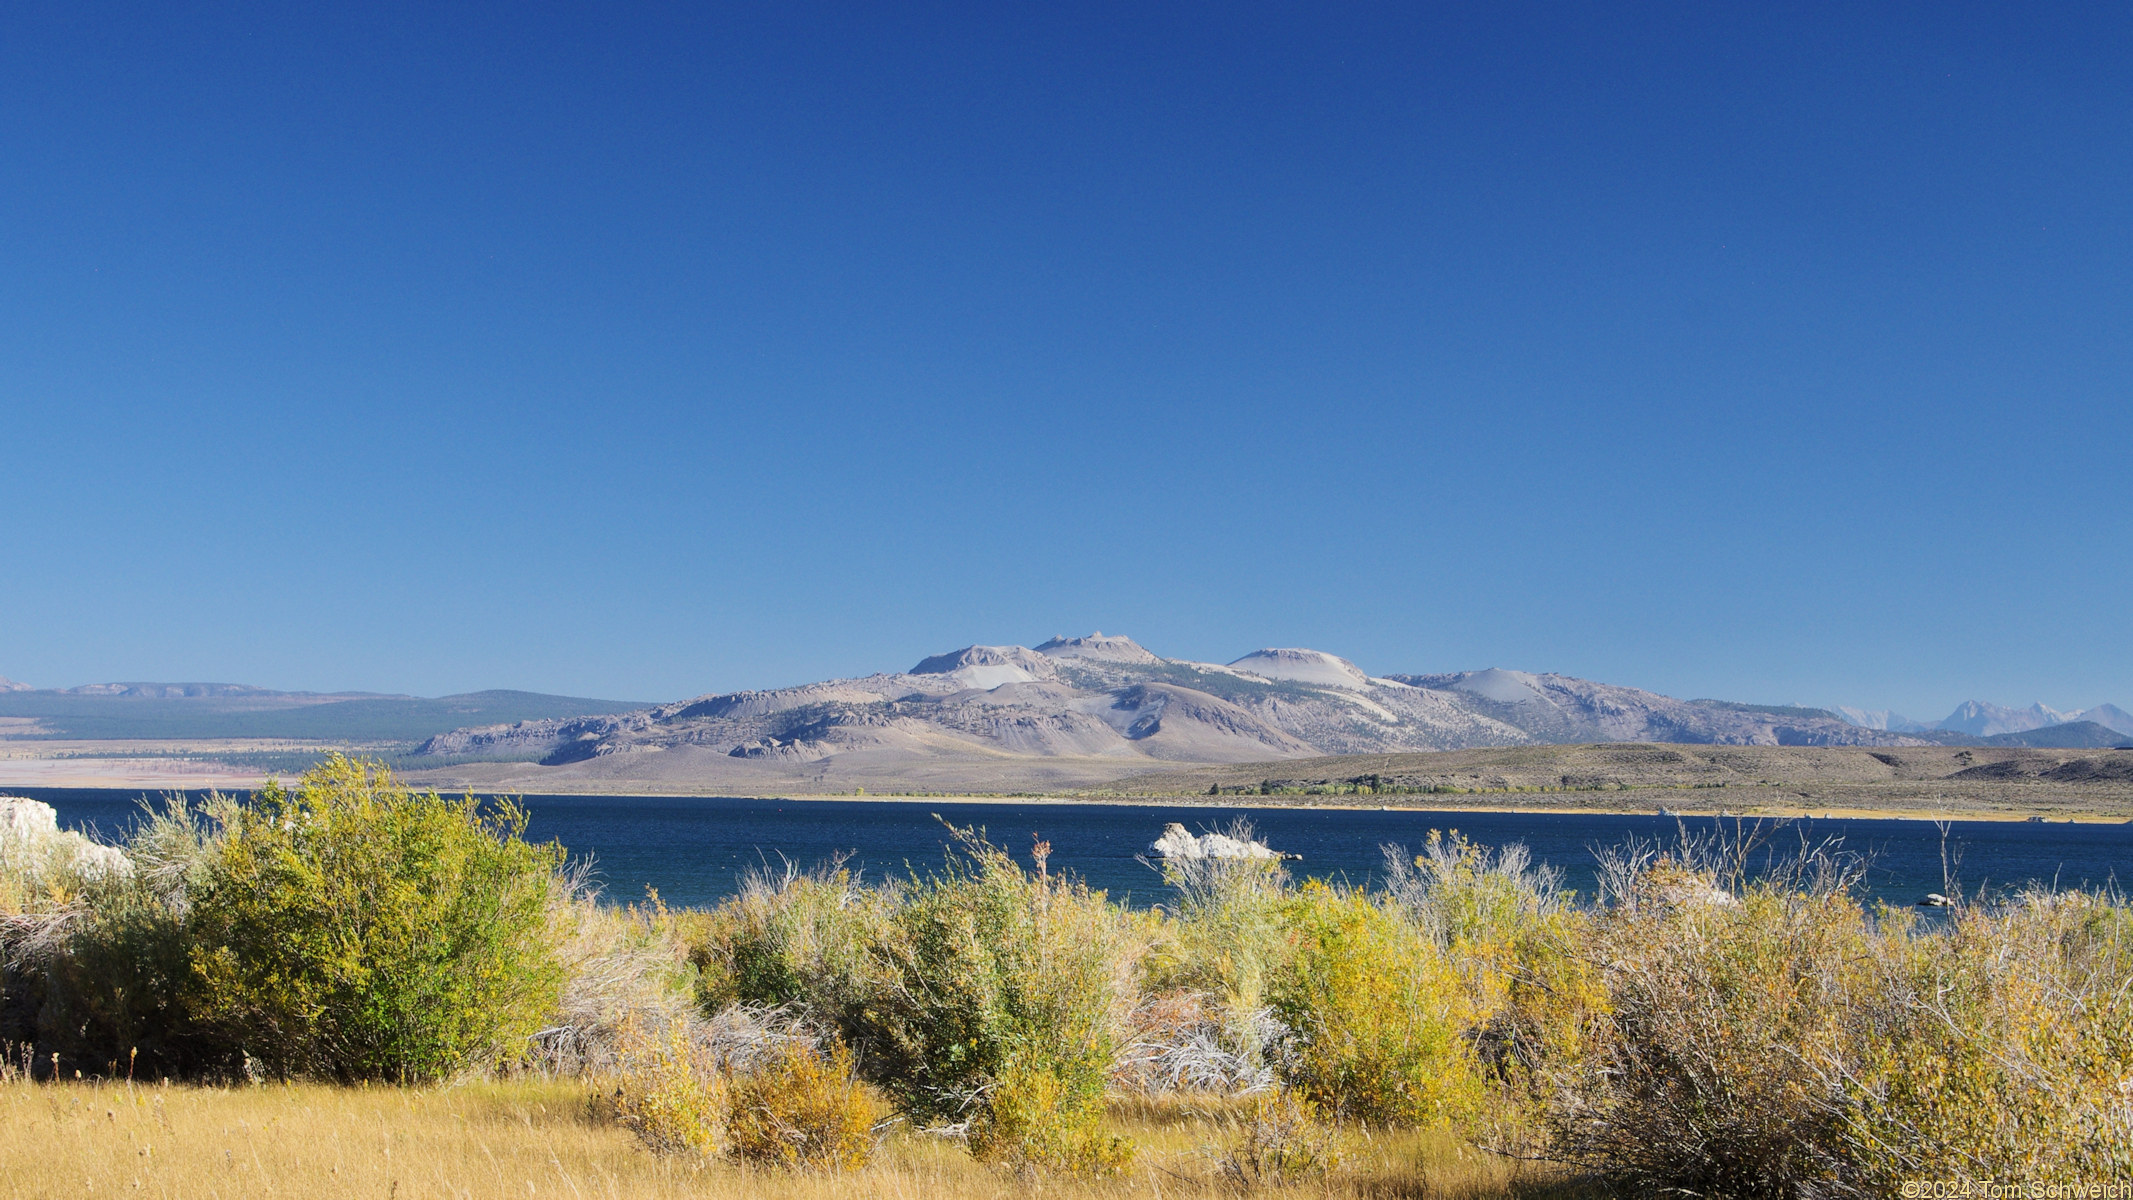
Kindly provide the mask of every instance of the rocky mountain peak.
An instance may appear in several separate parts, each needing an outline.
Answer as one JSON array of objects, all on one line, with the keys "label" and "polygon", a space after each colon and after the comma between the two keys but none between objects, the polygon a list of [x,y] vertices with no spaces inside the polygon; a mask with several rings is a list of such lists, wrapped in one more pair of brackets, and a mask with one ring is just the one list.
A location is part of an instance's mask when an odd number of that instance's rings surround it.
[{"label": "rocky mountain peak", "polygon": [[947,675],[966,688],[990,689],[1009,683],[1023,683],[1057,678],[1057,668],[1051,659],[1023,646],[973,646],[926,658],[912,668],[908,675]]},{"label": "rocky mountain peak", "polygon": [[1951,715],[1939,723],[1938,728],[1983,736],[2030,731],[2066,722],[2069,717],[2038,703],[2024,709],[2009,708],[1987,702],[1972,700],[1959,705]]},{"label": "rocky mountain peak", "polygon": [[1126,636],[1105,634],[1096,631],[1082,637],[1055,636],[1035,647],[1036,652],[1053,658],[1073,659],[1132,664],[1153,664],[1162,660]]},{"label": "rocky mountain peak", "polygon": [[2133,715],[2113,704],[2105,703],[2075,714],[2076,719],[2090,721],[2122,734],[2133,735]]}]

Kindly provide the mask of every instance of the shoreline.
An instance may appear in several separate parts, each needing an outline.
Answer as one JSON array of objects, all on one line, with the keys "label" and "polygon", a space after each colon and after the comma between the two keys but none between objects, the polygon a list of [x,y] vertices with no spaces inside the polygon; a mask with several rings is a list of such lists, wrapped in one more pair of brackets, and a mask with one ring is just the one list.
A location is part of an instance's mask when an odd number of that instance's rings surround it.
[{"label": "shoreline", "polygon": [[[1311,810],[1470,813],[1544,816],[1553,815],[1771,819],[1869,819],[1979,821],[2026,823],[2042,812],[1959,812],[1906,808],[1874,809],[1837,805],[1792,811],[1748,810],[1685,810],[1668,808],[1665,812],[1625,807],[1561,806],[1557,807],[1332,803],[1287,804],[1266,802],[1264,797],[1253,803],[1222,803],[1220,797],[1168,795],[1094,797],[1068,795],[1044,797],[984,795],[836,794],[782,794],[717,798],[802,801],[875,801],[904,803],[991,804],[1055,804],[1211,808],[1259,810]],[[2045,816],[2044,824],[2079,823],[2105,825],[2133,824],[2133,818],[2074,812],[2059,818]],[[588,793],[509,793],[516,795],[590,795]]]},{"label": "shoreline", "polygon": [[[1778,778],[1721,784],[1659,781],[1548,788],[1545,784],[1361,793],[1334,791],[1228,791],[1208,796],[1195,781],[1191,791],[1121,791],[1103,781],[1024,791],[822,789],[818,785],[782,791],[755,779],[728,787],[667,780],[542,780],[501,762],[493,767],[433,767],[400,774],[413,788],[521,797],[647,797],[794,801],[873,801],[877,804],[1045,806],[1124,806],[1210,810],[1349,810],[1353,812],[1484,812],[1525,816],[1736,816],[1755,822],[1837,817],[1844,821],[1973,821],[2099,825],[2133,824],[2133,789],[2126,780],[2066,783],[2043,780],[1782,780]],[[273,778],[291,783],[299,772],[217,759],[222,746],[155,744],[162,755],[93,755],[79,742],[41,756],[27,745],[0,743],[0,796],[14,789],[79,789],[148,795],[165,791],[251,791]],[[1165,790],[1188,780],[1147,780]],[[1738,752],[1738,748],[1695,747],[1696,752]],[[283,744],[274,749],[307,752],[315,747]]]},{"label": "shoreline", "polygon": [[[2040,805],[2011,808],[1948,809],[1908,805],[1866,806],[1852,804],[1675,808],[1671,806],[1488,804],[1483,797],[1507,793],[1466,793],[1482,803],[1435,800],[1428,803],[1366,802],[1344,797],[1323,797],[1290,803],[1264,796],[1209,796],[1193,794],[1102,795],[997,793],[819,792],[721,792],[673,788],[534,790],[410,780],[410,784],[443,792],[524,798],[623,799],[635,798],[966,805],[1060,805],[1242,810],[1306,810],[1416,813],[1710,818],[1756,820],[1894,820],[2023,823],[2133,825],[2133,816]],[[21,780],[4,769],[12,763],[0,762],[0,796],[14,789],[56,789],[149,794],[172,791],[254,790],[273,778],[292,783],[295,775],[215,773],[133,777],[122,773],[59,779]]]}]

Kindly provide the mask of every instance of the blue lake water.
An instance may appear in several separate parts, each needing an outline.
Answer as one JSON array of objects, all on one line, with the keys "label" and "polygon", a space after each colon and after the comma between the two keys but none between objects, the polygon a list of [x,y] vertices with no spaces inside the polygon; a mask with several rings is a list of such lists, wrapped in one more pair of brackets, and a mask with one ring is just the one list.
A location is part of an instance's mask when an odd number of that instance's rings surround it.
[{"label": "blue lake water", "polygon": [[[806,868],[840,853],[866,878],[930,871],[943,863],[948,838],[935,812],[959,825],[977,825],[1026,864],[1035,837],[1051,843],[1051,867],[1075,871],[1116,898],[1139,904],[1160,903],[1168,894],[1155,873],[1135,859],[1170,821],[1201,833],[1245,816],[1272,847],[1304,856],[1289,866],[1293,874],[1365,882],[1383,875],[1382,843],[1419,849],[1431,829],[1456,830],[1483,844],[1526,843],[1535,858],[1564,869],[1568,883],[1589,898],[1594,889],[1593,848],[1637,838],[1673,841],[1684,827],[1693,832],[1733,831],[1731,819],[1634,816],[997,802],[803,801],[722,798],[547,796],[527,798],[531,838],[554,839],[594,863],[610,899],[639,900],[651,886],[671,905],[707,906],[732,893],[743,872],[794,864]],[[1956,822],[1948,838],[1966,888],[2015,886],[2032,882],[2091,887],[2133,881],[2133,824]],[[1813,819],[1762,830],[1779,850],[1834,837],[1870,861],[1865,887],[1871,896],[1906,905],[1942,887],[1940,831],[1919,820]],[[64,825],[114,837],[138,818],[140,793],[97,789],[9,788],[54,805]]]}]

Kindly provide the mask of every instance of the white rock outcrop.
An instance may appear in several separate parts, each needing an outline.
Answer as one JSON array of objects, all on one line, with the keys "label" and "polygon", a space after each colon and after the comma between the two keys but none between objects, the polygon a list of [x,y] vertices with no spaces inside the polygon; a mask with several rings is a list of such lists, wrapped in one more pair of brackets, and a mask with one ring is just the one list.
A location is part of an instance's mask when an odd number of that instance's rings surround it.
[{"label": "white rock outcrop", "polygon": [[57,833],[56,811],[48,804],[22,797],[0,796],[0,842],[10,842]]},{"label": "white rock outcrop", "polygon": [[94,841],[76,832],[59,830],[56,811],[46,803],[22,797],[0,796],[0,871],[34,885],[69,876],[82,882],[132,874],[133,864],[123,851]]},{"label": "white rock outcrop", "polygon": [[1219,833],[1211,833],[1195,836],[1182,824],[1173,822],[1166,825],[1161,836],[1149,848],[1162,859],[1280,859],[1291,857],[1273,850],[1261,842],[1244,840]]}]

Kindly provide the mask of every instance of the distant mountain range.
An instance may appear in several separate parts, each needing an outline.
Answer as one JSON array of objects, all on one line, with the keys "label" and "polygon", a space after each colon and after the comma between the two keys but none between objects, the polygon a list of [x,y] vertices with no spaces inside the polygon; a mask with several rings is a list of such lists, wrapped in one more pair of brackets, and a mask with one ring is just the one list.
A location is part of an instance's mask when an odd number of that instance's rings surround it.
[{"label": "distant mountain range", "polygon": [[116,683],[40,691],[0,681],[0,737],[15,739],[301,739],[400,743],[409,770],[456,770],[469,781],[541,791],[578,782],[596,788],[631,781],[698,788],[767,789],[854,786],[992,790],[1081,785],[1163,766],[1547,744],[1646,742],[1781,746],[1999,745],[2084,748],[2133,742],[2133,717],[2109,704],[2075,713],[1966,704],[1932,728],[1885,712],[1690,700],[1558,674],[1505,670],[1373,676],[1342,657],[1313,649],[1269,647],[1221,664],[1160,657],[1127,637],[1098,634],[1053,638],[1035,647],[976,645],[926,658],[904,671],[774,689],[712,694],[659,705],[504,691],[431,698],[353,693],[319,694],[210,683]]},{"label": "distant mountain range", "polygon": [[265,738],[328,741],[393,741],[410,743],[463,726],[628,711],[644,707],[642,702],[613,701],[506,690],[495,690],[434,698],[356,693],[285,692],[245,685],[212,683],[104,683],[64,689],[36,689],[0,679],[0,737],[41,740],[97,740]]},{"label": "distant mountain range", "polygon": [[[2019,710],[1972,699],[1958,706],[1950,716],[1932,724],[1921,723],[1887,711],[1834,706],[1831,711],[1858,727],[1919,735],[1928,740],[1950,744],[1998,744],[2058,747],[2123,744],[2133,740],[2133,715],[2108,702],[2079,712],[2061,712],[2038,703]],[[1949,741],[1952,734],[1962,741]]]},{"label": "distant mountain range", "polygon": [[1823,709],[1687,700],[1566,676],[1495,669],[1447,674],[1372,676],[1342,657],[1312,649],[1270,647],[1221,664],[1162,658],[1128,638],[1099,633],[1024,646],[973,646],[927,658],[905,671],[784,688],[709,695],[637,711],[461,729],[430,738],[407,763],[538,762],[542,774],[500,774],[494,782],[522,786],[629,779],[750,788],[896,781],[901,786],[981,787],[1006,778],[1046,786],[1107,779],[1166,763],[1212,763],[1548,743],[1630,741],[1813,746],[1925,744],[1910,735],[1861,727]]}]

